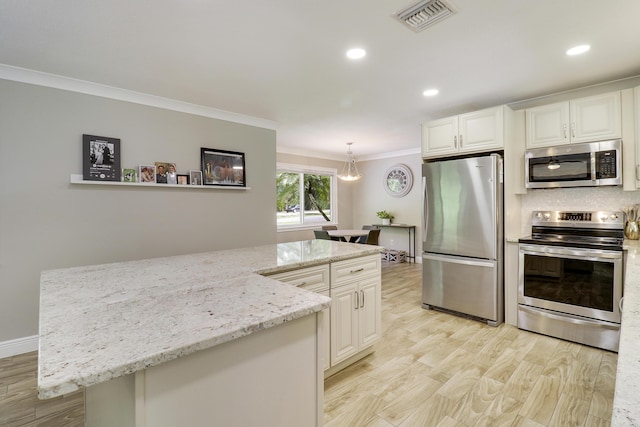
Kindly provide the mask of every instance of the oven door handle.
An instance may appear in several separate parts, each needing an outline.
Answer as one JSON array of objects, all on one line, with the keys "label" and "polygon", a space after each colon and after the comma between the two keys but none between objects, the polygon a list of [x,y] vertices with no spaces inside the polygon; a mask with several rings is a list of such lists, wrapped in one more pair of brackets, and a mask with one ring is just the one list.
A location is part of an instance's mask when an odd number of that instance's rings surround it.
[{"label": "oven door handle", "polygon": [[592,261],[596,261],[604,259],[609,260],[613,260],[622,259],[622,251],[608,251],[595,249],[567,248],[554,246],[538,245],[520,244],[520,252],[530,255],[535,255],[555,257],[566,257],[576,259]]}]

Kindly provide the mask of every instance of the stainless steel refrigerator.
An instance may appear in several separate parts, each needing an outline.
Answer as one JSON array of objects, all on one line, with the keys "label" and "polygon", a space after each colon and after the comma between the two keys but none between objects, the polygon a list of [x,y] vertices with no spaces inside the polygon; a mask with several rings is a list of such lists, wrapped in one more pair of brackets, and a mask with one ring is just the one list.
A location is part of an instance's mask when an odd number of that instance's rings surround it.
[{"label": "stainless steel refrigerator", "polygon": [[440,308],[486,320],[489,325],[496,326],[504,321],[503,284],[503,199],[502,158],[497,153],[483,156],[430,162],[423,164],[423,298],[423,308]]}]

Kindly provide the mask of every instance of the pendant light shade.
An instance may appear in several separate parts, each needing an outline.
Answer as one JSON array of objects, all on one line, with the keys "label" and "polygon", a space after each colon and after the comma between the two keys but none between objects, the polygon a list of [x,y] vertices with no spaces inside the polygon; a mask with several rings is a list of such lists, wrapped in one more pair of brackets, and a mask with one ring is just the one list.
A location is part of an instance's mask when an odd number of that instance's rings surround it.
[{"label": "pendant light shade", "polygon": [[347,142],[347,159],[344,165],[342,173],[338,175],[338,178],[345,181],[354,181],[360,179],[362,175],[358,171],[356,164],[355,159],[351,150],[352,142]]}]

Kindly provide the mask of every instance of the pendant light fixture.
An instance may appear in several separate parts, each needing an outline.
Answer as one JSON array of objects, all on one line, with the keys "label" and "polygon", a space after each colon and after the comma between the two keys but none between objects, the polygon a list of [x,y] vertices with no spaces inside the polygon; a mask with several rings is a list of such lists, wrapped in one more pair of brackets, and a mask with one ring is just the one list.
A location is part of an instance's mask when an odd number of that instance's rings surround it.
[{"label": "pendant light fixture", "polygon": [[351,148],[352,142],[347,142],[347,159],[343,168],[342,174],[338,174],[338,178],[345,181],[354,181],[360,179],[362,175],[358,171],[354,157]]}]

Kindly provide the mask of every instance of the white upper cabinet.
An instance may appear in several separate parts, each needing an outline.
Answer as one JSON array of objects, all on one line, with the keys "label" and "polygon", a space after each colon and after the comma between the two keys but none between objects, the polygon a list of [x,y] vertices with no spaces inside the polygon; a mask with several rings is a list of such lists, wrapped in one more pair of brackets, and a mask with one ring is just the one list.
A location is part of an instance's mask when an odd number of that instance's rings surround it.
[{"label": "white upper cabinet", "polygon": [[526,138],[527,148],[532,148],[621,138],[622,131],[621,120],[621,103],[620,92],[614,92],[593,96],[526,109]]},{"label": "white upper cabinet", "polygon": [[446,118],[434,121],[423,125],[422,148],[423,157],[429,157],[457,153],[458,123],[458,116]]},{"label": "white upper cabinet", "polygon": [[447,155],[486,151],[494,149],[504,149],[504,112],[505,106],[500,106],[425,123],[422,127],[422,152],[423,158],[439,157]]}]

